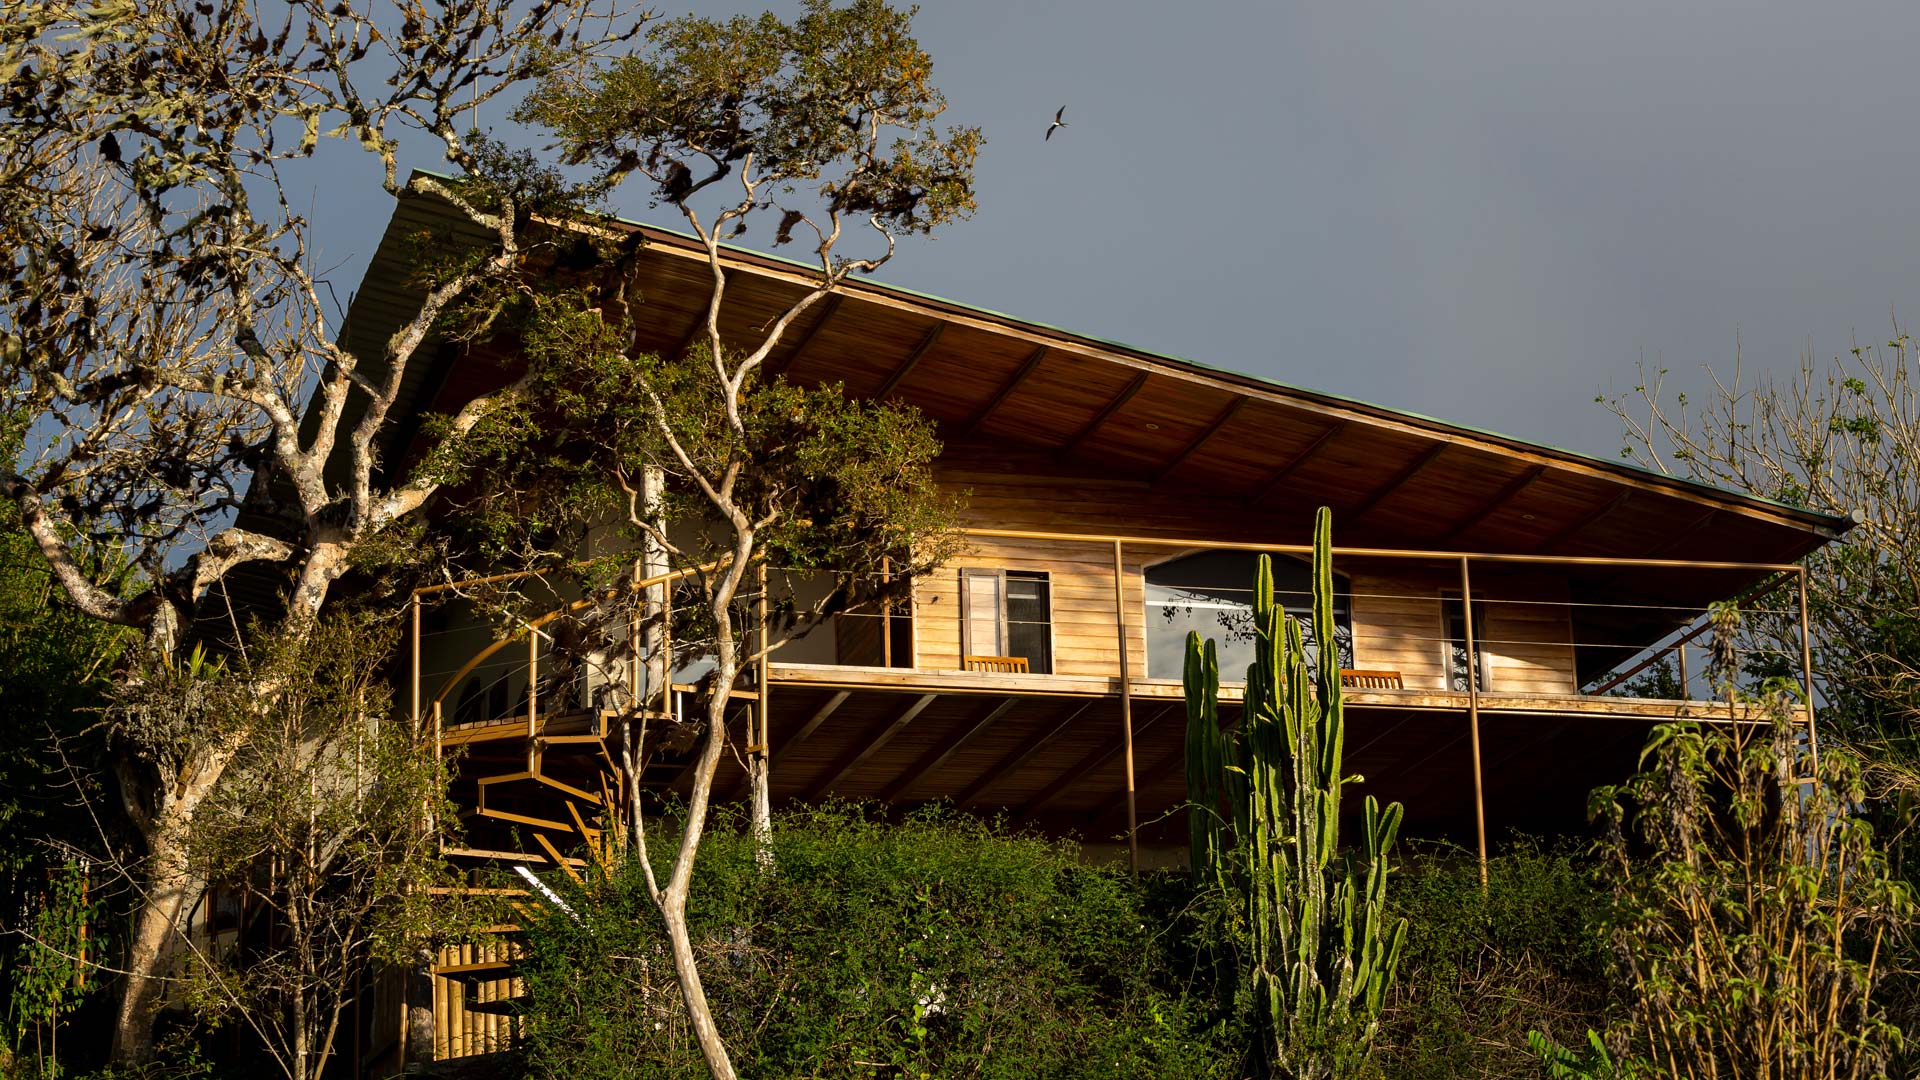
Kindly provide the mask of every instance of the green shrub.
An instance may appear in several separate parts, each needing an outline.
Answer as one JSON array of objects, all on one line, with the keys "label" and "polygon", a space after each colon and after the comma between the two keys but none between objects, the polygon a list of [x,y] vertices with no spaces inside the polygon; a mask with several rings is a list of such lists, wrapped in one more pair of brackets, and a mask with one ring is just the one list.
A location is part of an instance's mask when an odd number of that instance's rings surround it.
[{"label": "green shrub", "polygon": [[1412,851],[1393,881],[1392,903],[1411,926],[1399,977],[1389,998],[1381,1047],[1375,1058],[1383,1075],[1400,1080],[1463,1077],[1540,1077],[1543,1068],[1526,1041],[1529,1028],[1543,1028],[1573,1043],[1602,1019],[1607,997],[1606,954],[1592,923],[1600,914],[1605,899],[1586,862],[1570,844],[1554,846],[1518,837],[1489,861],[1487,889],[1482,893],[1475,855],[1457,847],[1426,845]]},{"label": "green shrub", "polygon": [[[789,814],[774,827],[774,871],[762,873],[740,822],[722,822],[703,847],[690,910],[705,986],[721,1031],[743,1075],[773,1077],[1206,1077],[1234,1058],[1203,1030],[1207,989],[1182,986],[1177,904],[1184,888],[1141,886],[1114,868],[1083,865],[1072,843],[1018,835],[962,815],[925,812],[891,825],[859,810],[839,807]],[[631,860],[608,881],[568,895],[579,921],[548,908],[530,926],[525,1052],[533,1076],[576,1078],[695,1078],[705,1075],[638,866]]]}]

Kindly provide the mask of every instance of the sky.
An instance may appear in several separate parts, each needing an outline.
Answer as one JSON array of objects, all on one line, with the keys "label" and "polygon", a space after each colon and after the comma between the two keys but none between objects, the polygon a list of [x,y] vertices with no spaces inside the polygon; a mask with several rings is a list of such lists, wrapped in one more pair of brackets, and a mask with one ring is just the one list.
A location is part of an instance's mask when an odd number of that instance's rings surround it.
[{"label": "sky", "polygon": [[[1920,4],[1887,2],[1454,0],[1451,4],[1088,0],[926,0],[914,25],[955,121],[984,128],[976,217],[903,249],[880,280],[1093,336],[1591,454],[1618,455],[1621,425],[1593,399],[1635,387],[1637,362],[1669,369],[1676,388],[1704,386],[1703,367],[1782,372],[1891,335],[1896,319],[1920,318],[1919,81],[1913,74]],[[338,280],[357,281],[387,215],[363,161],[315,185],[315,209]],[[680,2],[661,11],[724,16],[766,4]],[[674,225],[638,191],[618,207],[625,216]],[[1045,125],[1063,104],[1069,126],[1043,142]]]}]

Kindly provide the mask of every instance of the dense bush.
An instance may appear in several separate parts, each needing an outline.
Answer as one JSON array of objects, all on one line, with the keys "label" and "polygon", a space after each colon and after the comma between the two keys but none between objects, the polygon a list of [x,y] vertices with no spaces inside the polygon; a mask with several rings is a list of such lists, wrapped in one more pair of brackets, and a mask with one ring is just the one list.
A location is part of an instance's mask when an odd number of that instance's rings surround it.
[{"label": "dense bush", "polygon": [[1606,1003],[1606,955],[1592,924],[1604,900],[1585,859],[1571,845],[1551,846],[1517,837],[1489,861],[1487,889],[1481,890],[1476,857],[1463,849],[1434,845],[1406,851],[1392,888],[1393,907],[1410,922],[1409,936],[1399,975],[1388,1001],[1382,1042],[1374,1060],[1383,1075],[1400,1080],[1464,1077],[1540,1077],[1542,1068],[1527,1044],[1528,1029],[1544,1029],[1566,1040],[1578,1040],[1589,1027],[1599,1026]]},{"label": "dense bush", "polygon": [[[1186,986],[1175,889],[1136,886],[1120,869],[1084,865],[1073,844],[1018,835],[964,816],[927,813],[890,825],[856,810],[835,808],[790,814],[774,830],[774,870],[762,873],[742,827],[724,824],[704,845],[690,909],[705,985],[723,1035],[743,1075],[774,1077],[1203,1077],[1219,1074],[1238,1058],[1205,1031],[1206,988]],[[638,866],[631,860],[612,879],[569,898],[579,921],[548,908],[530,927],[525,1052],[531,1074],[544,1077],[697,1078],[705,1075]]]}]

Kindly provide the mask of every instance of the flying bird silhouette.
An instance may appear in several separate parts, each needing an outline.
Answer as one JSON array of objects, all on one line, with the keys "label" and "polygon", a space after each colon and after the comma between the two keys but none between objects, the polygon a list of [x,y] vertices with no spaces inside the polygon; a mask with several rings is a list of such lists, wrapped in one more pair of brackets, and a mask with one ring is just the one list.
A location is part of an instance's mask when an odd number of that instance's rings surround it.
[{"label": "flying bird silhouette", "polygon": [[1043,141],[1049,141],[1055,129],[1062,127],[1069,126],[1063,119],[1064,109],[1063,105],[1056,113],[1055,117],[1046,130]]}]

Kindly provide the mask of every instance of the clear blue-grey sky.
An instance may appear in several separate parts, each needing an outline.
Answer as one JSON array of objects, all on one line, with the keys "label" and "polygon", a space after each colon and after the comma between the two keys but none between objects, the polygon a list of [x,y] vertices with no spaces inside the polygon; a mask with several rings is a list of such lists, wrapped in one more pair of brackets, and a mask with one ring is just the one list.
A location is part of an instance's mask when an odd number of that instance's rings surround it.
[{"label": "clear blue-grey sky", "polygon": [[[1920,313],[1920,146],[1912,127],[1920,112],[1920,4],[1897,2],[1455,0],[1455,4],[1089,0],[927,0],[915,24],[955,119],[986,129],[977,217],[904,252],[881,277],[892,283],[1149,349],[1605,456],[1619,451],[1618,425],[1592,399],[1633,385],[1639,357],[1696,386],[1703,363],[1730,369],[1739,342],[1748,369],[1790,370],[1808,350],[1823,357],[1889,335],[1894,318]],[[347,261],[336,278],[355,282],[386,215],[369,211],[370,185],[343,176],[316,193],[328,254]],[[622,213],[672,226],[635,191]],[[727,1],[697,7],[710,16],[759,10],[764,4]],[[1063,103],[1070,126],[1043,143],[1045,124]]]}]

